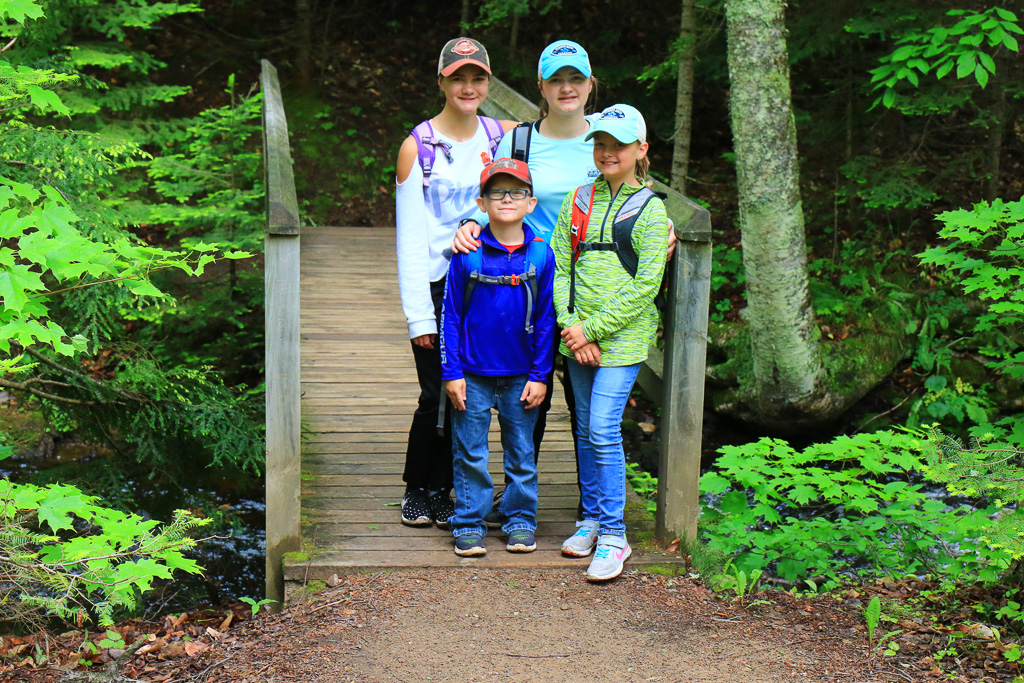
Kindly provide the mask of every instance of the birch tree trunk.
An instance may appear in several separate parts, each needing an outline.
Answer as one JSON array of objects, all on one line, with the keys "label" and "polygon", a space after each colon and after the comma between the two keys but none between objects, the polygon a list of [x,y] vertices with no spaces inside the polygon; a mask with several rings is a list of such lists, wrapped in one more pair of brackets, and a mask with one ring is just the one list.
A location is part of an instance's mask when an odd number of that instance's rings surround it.
[{"label": "birch tree trunk", "polygon": [[730,84],[730,109],[738,178],[739,210],[748,304],[746,311],[752,346],[753,388],[749,398],[755,411],[770,422],[772,418],[797,417],[821,410],[823,370],[818,347],[819,333],[809,298],[804,227],[799,181],[795,125],[792,110],[783,0],[726,0]]},{"label": "birch tree trunk", "polygon": [[693,91],[694,66],[696,35],[696,21],[695,0],[682,0],[681,34],[682,48],[679,58],[675,120],[674,148],[670,183],[671,187],[682,194],[686,194],[686,181],[690,151]]}]

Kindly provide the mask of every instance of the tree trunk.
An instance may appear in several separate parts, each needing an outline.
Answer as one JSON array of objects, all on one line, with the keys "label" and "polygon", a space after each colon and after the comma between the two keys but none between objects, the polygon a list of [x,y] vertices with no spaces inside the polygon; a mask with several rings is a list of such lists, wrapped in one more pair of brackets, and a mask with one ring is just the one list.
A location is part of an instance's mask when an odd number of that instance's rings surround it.
[{"label": "tree trunk", "polygon": [[674,144],[670,186],[682,194],[686,194],[686,178],[688,171],[691,135],[695,46],[696,38],[696,21],[695,0],[682,0],[681,31],[681,48],[678,68]]},{"label": "tree trunk", "polygon": [[748,304],[745,314],[751,337],[753,381],[749,398],[756,412],[770,418],[796,417],[821,409],[823,369],[818,346],[819,335],[809,297],[803,213],[800,194],[795,125],[792,110],[783,0],[727,0],[728,60],[730,76],[730,109],[737,169],[741,234]]},{"label": "tree trunk", "polygon": [[470,6],[470,0],[462,0],[460,19],[460,30],[464,32],[468,31],[469,26]]},{"label": "tree trunk", "polygon": [[299,84],[303,87],[309,86],[312,79],[311,73],[312,69],[311,64],[312,20],[311,0],[296,0],[297,40],[298,44],[297,63]]}]

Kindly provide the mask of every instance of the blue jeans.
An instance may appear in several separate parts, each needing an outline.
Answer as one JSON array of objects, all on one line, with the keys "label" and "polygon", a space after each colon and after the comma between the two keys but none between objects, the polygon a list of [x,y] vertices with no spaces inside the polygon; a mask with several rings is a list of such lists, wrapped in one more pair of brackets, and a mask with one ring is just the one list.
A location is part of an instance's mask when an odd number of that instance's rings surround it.
[{"label": "blue jeans", "polygon": [[575,393],[579,450],[579,474],[584,519],[597,520],[600,525],[600,534],[625,535],[624,511],[625,503],[625,462],[621,430],[622,416],[641,364],[613,367],[602,366],[596,367],[582,365],[569,357],[568,368]]},{"label": "blue jeans", "polygon": [[482,518],[491,510],[493,498],[493,483],[488,471],[488,434],[492,407],[498,410],[507,484],[502,499],[501,512],[508,518],[502,529],[507,533],[519,529],[536,530],[536,514],[538,502],[538,479],[534,455],[533,432],[539,410],[527,409],[520,399],[528,379],[528,375],[497,377],[466,374],[466,408],[463,412],[452,408],[452,433],[454,457],[455,514],[448,520],[455,537],[474,531],[484,536],[488,530]]}]

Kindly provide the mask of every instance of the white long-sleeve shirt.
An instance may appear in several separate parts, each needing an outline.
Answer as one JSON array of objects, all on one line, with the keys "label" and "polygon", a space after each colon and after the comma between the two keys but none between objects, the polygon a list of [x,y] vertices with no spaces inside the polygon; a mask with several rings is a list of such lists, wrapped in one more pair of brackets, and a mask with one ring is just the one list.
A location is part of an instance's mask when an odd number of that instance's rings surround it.
[{"label": "white long-sleeve shirt", "polygon": [[411,338],[439,332],[430,291],[430,283],[441,279],[447,272],[448,262],[443,253],[451,246],[459,221],[477,212],[476,200],[479,195],[479,179],[484,166],[490,162],[489,140],[484,126],[478,123],[476,134],[469,141],[457,142],[435,132],[438,137],[451,145],[451,163],[440,148],[436,149],[429,187],[424,188],[422,170],[417,159],[405,181],[396,185],[397,251],[400,295]]}]

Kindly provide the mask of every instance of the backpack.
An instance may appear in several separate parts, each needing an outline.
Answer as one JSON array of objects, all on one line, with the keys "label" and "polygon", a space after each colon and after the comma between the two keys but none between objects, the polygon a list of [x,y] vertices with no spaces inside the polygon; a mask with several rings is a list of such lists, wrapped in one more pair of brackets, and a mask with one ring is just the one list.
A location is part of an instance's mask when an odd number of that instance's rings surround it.
[{"label": "backpack", "polygon": [[516,286],[524,285],[527,302],[525,322],[525,331],[531,335],[534,331],[532,318],[534,305],[538,294],[537,274],[546,264],[548,251],[547,245],[541,237],[535,237],[527,246],[525,272],[518,275],[506,275],[498,276],[482,274],[482,247],[464,254],[463,259],[466,269],[470,271],[469,280],[464,290],[463,305],[463,318],[468,311],[472,302],[472,296],[478,284],[494,284]]},{"label": "backpack", "polygon": [[574,193],[570,233],[572,257],[570,268],[570,295],[567,309],[569,313],[574,313],[575,285],[575,262],[583,251],[615,251],[622,266],[632,277],[636,276],[638,265],[638,257],[631,241],[632,232],[636,221],[651,200],[658,195],[646,186],[631,195],[617,211],[612,223],[612,242],[585,242],[587,229],[594,199],[594,183],[579,187]]},{"label": "backpack", "polygon": [[[411,134],[416,142],[418,159],[422,171],[424,188],[429,187],[430,183],[429,179],[436,156],[436,151],[439,147],[448,160],[452,162],[451,145],[436,136],[429,120],[425,120],[413,128]],[[486,116],[478,115],[481,124],[484,128],[489,140],[489,152],[492,158],[504,133],[502,126],[498,120]]]}]

